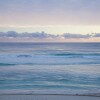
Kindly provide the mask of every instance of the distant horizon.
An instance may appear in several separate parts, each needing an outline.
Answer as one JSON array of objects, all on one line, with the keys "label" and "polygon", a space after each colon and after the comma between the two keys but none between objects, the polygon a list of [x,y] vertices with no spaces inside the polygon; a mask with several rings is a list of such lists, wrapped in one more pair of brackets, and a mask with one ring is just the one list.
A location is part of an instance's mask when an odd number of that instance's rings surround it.
[{"label": "distant horizon", "polygon": [[46,41],[42,42],[37,42],[39,41],[34,42],[24,41],[26,42],[16,41],[12,42],[8,41],[9,42],[5,41],[7,42],[0,42],[0,43],[4,43],[8,44],[6,43],[10,44],[9,43],[13,44],[18,43],[18,44],[22,43],[22,44],[26,43],[30,44],[30,43],[34,44],[32,43],[41,44],[55,44],[53,43],[58,44],[65,44],[63,43],[68,44],[66,43],[71,44],[75,44],[73,43],[78,44],[83,43],[81,44],[86,43],[84,44],[91,43],[89,44],[94,43],[100,43],[100,42],[94,42],[96,41],[92,42],[44,42]]}]

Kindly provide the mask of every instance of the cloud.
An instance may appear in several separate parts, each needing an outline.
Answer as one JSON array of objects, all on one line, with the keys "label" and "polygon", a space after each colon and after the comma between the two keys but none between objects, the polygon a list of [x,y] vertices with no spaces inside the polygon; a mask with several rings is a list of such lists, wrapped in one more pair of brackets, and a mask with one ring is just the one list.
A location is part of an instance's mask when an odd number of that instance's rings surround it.
[{"label": "cloud", "polygon": [[91,35],[87,34],[86,35],[78,34],[64,33],[66,34],[61,35],[65,38],[90,38]]},{"label": "cloud", "polygon": [[80,34],[66,33],[59,35],[48,34],[43,31],[42,32],[38,32],[28,33],[29,32],[20,33],[13,31],[9,31],[7,32],[0,32],[0,38],[6,37],[7,38],[29,38],[42,39],[58,39],[62,38],[67,39],[73,38],[74,39],[81,38],[79,39],[83,38],[88,39],[86,38],[100,37],[100,33],[97,33],[85,34],[86,35]]},{"label": "cloud", "polygon": [[30,33],[26,32],[22,33],[18,33],[14,31],[10,31],[6,32],[0,32],[0,37],[8,37],[19,38],[23,38],[27,37],[32,38],[53,38],[58,37],[56,35],[48,34],[43,31],[42,32],[38,32]]},{"label": "cloud", "polygon": [[95,32],[94,37],[100,37],[100,33],[96,33]]}]

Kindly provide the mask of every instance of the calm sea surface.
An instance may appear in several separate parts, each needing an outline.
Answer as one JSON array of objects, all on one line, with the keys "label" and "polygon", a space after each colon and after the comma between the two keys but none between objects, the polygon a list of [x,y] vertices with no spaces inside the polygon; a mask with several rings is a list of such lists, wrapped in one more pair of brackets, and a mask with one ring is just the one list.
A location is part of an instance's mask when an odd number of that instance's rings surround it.
[{"label": "calm sea surface", "polygon": [[80,91],[83,92],[92,92],[90,91],[96,92],[100,92],[100,43],[0,43],[0,94],[9,93],[45,93],[66,93],[75,92],[80,93]]}]

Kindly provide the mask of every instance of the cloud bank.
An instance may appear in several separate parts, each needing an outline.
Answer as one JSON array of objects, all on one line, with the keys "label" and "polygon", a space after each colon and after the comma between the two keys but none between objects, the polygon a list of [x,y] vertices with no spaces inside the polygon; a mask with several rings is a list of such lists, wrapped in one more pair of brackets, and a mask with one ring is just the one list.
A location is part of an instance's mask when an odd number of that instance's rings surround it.
[{"label": "cloud bank", "polygon": [[2,37],[11,38],[30,38],[43,39],[50,38],[54,39],[59,38],[63,38],[68,39],[73,38],[77,39],[75,38],[87,38],[100,37],[100,33],[97,33],[85,34],[86,35],[80,34],[66,33],[60,35],[56,35],[45,33],[44,31],[40,32],[27,33],[29,32],[20,33],[13,31],[9,31],[7,32],[0,32],[0,37],[4,38]]}]

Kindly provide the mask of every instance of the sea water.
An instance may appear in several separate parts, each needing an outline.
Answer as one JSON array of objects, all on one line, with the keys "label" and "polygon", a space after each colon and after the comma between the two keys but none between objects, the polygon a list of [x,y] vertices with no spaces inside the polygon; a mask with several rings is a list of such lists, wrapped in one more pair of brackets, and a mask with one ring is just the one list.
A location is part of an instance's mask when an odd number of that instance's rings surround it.
[{"label": "sea water", "polygon": [[95,92],[100,92],[100,43],[0,43],[0,94],[19,93],[26,93],[30,94],[39,93],[45,93],[51,94],[62,93],[73,93],[88,92],[88,93],[92,91]]}]

